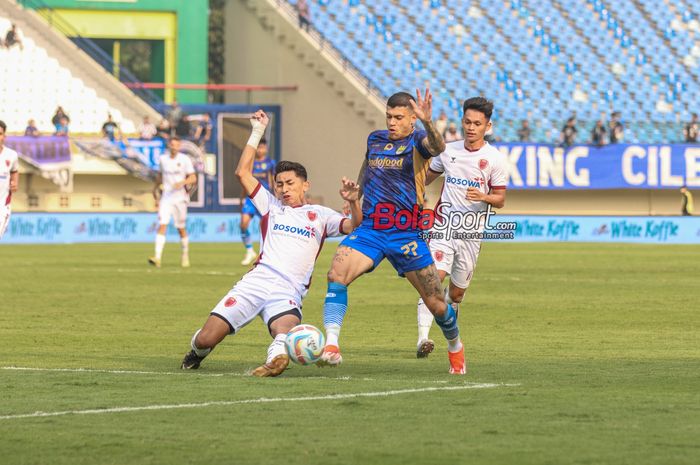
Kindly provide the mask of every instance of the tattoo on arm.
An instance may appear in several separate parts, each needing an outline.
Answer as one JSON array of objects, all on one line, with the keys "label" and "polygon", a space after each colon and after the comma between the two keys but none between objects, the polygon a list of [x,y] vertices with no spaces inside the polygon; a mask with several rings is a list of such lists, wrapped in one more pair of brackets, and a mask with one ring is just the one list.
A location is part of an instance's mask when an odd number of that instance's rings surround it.
[{"label": "tattoo on arm", "polygon": [[442,136],[435,127],[431,121],[423,121],[423,124],[427,133],[427,137],[423,141],[423,145],[434,157],[445,151],[446,145]]}]

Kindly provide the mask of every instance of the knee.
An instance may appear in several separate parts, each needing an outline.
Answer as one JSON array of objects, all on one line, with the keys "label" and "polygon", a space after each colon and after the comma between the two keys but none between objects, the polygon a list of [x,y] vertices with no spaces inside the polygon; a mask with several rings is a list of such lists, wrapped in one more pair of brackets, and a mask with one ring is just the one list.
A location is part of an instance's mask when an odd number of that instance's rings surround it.
[{"label": "knee", "polygon": [[461,289],[451,289],[450,288],[449,293],[450,298],[453,302],[458,304],[462,302],[463,298],[464,298],[465,290]]},{"label": "knee", "polygon": [[327,276],[327,281],[330,283],[336,283],[345,285],[349,284],[345,281],[347,281],[346,276],[345,276],[337,271],[335,269],[331,268],[328,273]]}]

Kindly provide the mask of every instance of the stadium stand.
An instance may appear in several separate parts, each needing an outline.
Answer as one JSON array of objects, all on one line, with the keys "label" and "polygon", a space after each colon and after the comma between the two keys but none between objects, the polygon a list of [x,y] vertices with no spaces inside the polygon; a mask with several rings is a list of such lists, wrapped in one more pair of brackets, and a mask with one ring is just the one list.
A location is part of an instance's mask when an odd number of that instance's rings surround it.
[{"label": "stadium stand", "polygon": [[460,100],[469,95],[480,93],[497,101],[496,132],[503,141],[517,140],[517,129],[523,119],[531,120],[533,141],[550,142],[567,117],[575,113],[581,123],[578,142],[587,142],[590,129],[603,114],[606,120],[613,111],[620,111],[626,127],[625,140],[629,142],[668,142],[680,140],[682,122],[688,120],[700,101],[700,8],[696,3],[679,0],[631,0],[589,0],[574,2],[555,0],[512,0],[504,3],[484,0],[378,0],[374,2],[319,0],[312,3],[312,25],[386,97],[400,87],[410,89],[431,81],[436,98],[436,113],[444,109],[452,120],[459,118]]}]

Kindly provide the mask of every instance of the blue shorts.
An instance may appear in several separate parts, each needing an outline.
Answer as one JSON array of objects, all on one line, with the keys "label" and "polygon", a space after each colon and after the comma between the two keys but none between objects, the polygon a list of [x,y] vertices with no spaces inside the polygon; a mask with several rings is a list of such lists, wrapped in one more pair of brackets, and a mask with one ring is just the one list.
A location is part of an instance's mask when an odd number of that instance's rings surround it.
[{"label": "blue shorts", "polygon": [[395,229],[387,230],[377,230],[368,225],[362,224],[348,235],[340,244],[358,251],[374,261],[373,269],[377,267],[383,259],[387,258],[399,275],[403,277],[406,272],[422,269],[434,263],[430,250],[424,239],[419,236],[419,230],[409,230],[403,231]]},{"label": "blue shorts", "polygon": [[246,214],[254,217],[255,216],[260,216],[260,214],[257,209],[254,205],[250,198],[245,198],[244,204],[243,205],[241,209],[241,214]]}]

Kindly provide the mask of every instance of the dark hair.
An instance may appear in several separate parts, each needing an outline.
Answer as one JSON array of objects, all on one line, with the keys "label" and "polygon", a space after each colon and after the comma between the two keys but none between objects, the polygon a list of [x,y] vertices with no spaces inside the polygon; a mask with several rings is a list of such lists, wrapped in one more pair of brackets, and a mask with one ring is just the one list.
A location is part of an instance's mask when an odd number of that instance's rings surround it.
[{"label": "dark hair", "polygon": [[174,135],[172,136],[171,136],[169,140],[170,142],[175,141],[181,141],[181,138],[179,136],[175,135]]},{"label": "dark hair", "polygon": [[388,99],[387,103],[387,107],[391,108],[400,107],[405,107],[412,108],[410,103],[412,100],[415,101],[414,97],[410,94],[406,92],[399,92],[394,94]]},{"label": "dark hair", "polygon": [[466,114],[466,110],[472,110],[480,112],[484,114],[487,120],[490,120],[493,112],[494,105],[491,101],[483,97],[473,97],[464,101],[463,108],[463,114]]},{"label": "dark hair", "polygon": [[262,137],[259,142],[259,144],[263,144],[267,145],[267,141],[265,137]]},{"label": "dark hair", "polygon": [[0,128],[4,129],[3,130],[3,133],[6,132],[6,127],[7,129],[6,123],[4,121],[0,120]]},{"label": "dark hair", "polygon": [[301,164],[296,162],[288,161],[281,161],[276,165],[275,174],[275,178],[281,173],[285,172],[292,171],[299,177],[306,181],[307,179],[307,172],[305,167]]}]

